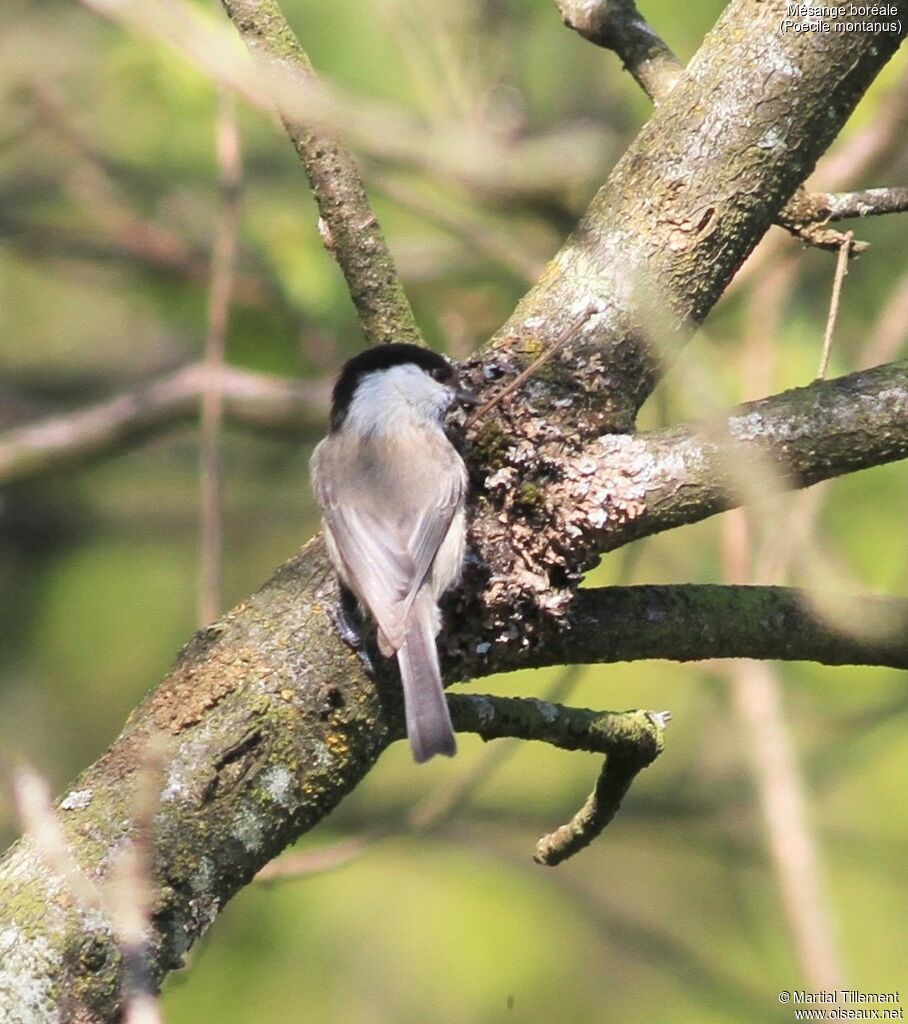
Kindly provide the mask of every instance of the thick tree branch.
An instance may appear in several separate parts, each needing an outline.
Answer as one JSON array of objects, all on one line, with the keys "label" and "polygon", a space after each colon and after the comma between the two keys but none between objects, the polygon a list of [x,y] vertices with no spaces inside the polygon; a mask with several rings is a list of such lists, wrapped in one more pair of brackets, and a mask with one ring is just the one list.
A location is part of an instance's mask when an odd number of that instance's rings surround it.
[{"label": "thick tree branch", "polygon": [[[565,245],[493,340],[491,352],[523,366],[531,353],[550,344],[579,307],[595,299],[604,310],[557,361],[563,386],[551,388],[543,405],[534,394],[533,410],[506,425],[505,432],[518,434],[541,415],[590,434],[632,429],[635,413],[658,379],[662,357],[668,361],[687,339],[687,329],[704,318],[733,275],[837,132],[871,80],[901,41],[895,34],[843,33],[780,34],[777,27],[787,8],[782,1],[737,0],[729,4],[685,72],[622,157]],[[650,339],[655,316],[663,352],[654,352]]]},{"label": "thick tree branch", "polygon": [[332,134],[303,123],[294,111],[289,111],[279,103],[288,69],[315,86],[317,81],[310,62],[275,0],[222,0],[226,10],[251,53],[276,85],[279,108],[288,134],[304,166],[324,225],[323,240],[342,269],[366,339],[373,344],[392,341],[422,342],[421,336],[380,226],[372,210],[352,154]]},{"label": "thick tree branch", "polygon": [[[684,71],[682,64],[663,40],[656,34],[637,9],[634,0],[555,0],[565,23],[590,42],[614,52],[654,104],[659,104],[671,93]],[[908,189],[875,189],[838,196],[827,194],[810,194],[800,187],[778,214],[776,223],[809,244],[830,250],[838,249],[842,241],[841,233],[823,227],[827,221],[894,212],[903,212],[908,206]],[[868,243],[855,242],[851,250],[856,255],[868,248]]]},{"label": "thick tree branch", "polygon": [[[571,604],[574,586],[601,554],[639,538],[703,519],[736,505],[758,503],[770,495],[908,456],[908,360],[800,388],[738,407],[729,417],[646,433],[601,435],[574,452],[552,424],[535,420],[537,436],[513,442],[493,421],[475,435],[473,461],[491,466],[480,485],[479,513],[472,525],[472,542],[495,572],[472,565],[468,571],[480,604],[455,597],[454,610],[462,619],[455,650],[469,674],[482,671],[483,658],[475,656],[474,646],[483,642],[483,633],[492,630],[495,636],[494,663],[511,656],[504,653],[551,643],[552,626]],[[548,382],[539,382],[532,396],[543,404]],[[503,403],[506,421],[512,422],[509,397]],[[464,628],[463,617],[476,620],[472,629]]]},{"label": "thick tree branch", "polygon": [[[539,649],[511,651],[510,669],[540,667],[570,663],[608,663],[656,658],[680,661],[738,658],[781,660],[807,660],[830,665],[878,665],[908,669],[908,598],[842,597],[840,604],[849,608],[851,629],[847,632],[823,620],[811,607],[810,596],[804,592],[784,587],[701,585],[639,586],[579,590],[565,615],[564,629]],[[496,672],[505,666],[497,658]],[[875,635],[865,635],[870,624]]]},{"label": "thick tree branch", "polygon": [[[706,518],[735,505],[757,502],[780,489],[807,487],[824,480],[908,457],[908,359],[826,381],[821,381],[740,406],[727,418],[631,436],[612,435],[586,447],[587,458],[600,451],[599,476],[594,471],[593,480],[612,490],[605,506],[617,506],[610,531],[599,550],[609,550],[630,539]],[[581,458],[567,472],[584,477],[588,464]],[[645,480],[643,493],[635,486]]]},{"label": "thick tree branch", "polygon": [[[156,432],[198,414],[208,371],[203,363],[193,363],[151,383],[75,412],[54,416],[0,433],[0,485],[53,473],[119,451]],[[293,381],[225,366],[217,376],[227,419],[258,429],[286,433],[323,426],[327,413],[330,383]]]}]

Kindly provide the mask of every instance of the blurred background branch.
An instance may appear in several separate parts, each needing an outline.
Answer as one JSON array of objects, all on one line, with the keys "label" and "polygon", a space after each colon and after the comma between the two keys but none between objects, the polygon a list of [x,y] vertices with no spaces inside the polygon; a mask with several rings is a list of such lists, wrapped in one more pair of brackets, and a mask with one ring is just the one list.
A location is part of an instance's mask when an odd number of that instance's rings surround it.
[{"label": "blurred background branch", "polygon": [[293,381],[226,366],[214,371],[204,363],[194,363],[151,383],[85,409],[40,420],[0,434],[0,482],[8,483],[55,472],[98,458],[107,457],[156,432],[168,429],[176,422],[199,415],[202,395],[213,378],[220,390],[227,419],[252,429],[293,434],[321,428],[326,417],[331,382]]},{"label": "blurred background branch", "polygon": [[201,397],[200,428],[200,568],[199,619],[203,625],[217,618],[222,608],[223,513],[220,438],[224,414],[224,400],[220,386],[225,366],[226,342],[237,261],[241,213],[242,163],[239,134],[232,95],[220,86],[217,97],[216,148],[218,172],[219,211],[213,240],[204,353],[205,381]]}]

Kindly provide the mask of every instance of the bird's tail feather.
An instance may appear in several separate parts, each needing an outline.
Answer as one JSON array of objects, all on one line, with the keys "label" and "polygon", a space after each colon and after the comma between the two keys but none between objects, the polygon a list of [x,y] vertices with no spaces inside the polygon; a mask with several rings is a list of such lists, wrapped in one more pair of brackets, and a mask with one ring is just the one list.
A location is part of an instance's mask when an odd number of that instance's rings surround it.
[{"label": "bird's tail feather", "polygon": [[456,752],[456,741],[441,680],[436,643],[437,624],[437,609],[429,592],[425,590],[416,596],[409,612],[405,640],[397,652],[403,687],[408,737],[415,762],[423,762],[439,754],[453,756]]}]

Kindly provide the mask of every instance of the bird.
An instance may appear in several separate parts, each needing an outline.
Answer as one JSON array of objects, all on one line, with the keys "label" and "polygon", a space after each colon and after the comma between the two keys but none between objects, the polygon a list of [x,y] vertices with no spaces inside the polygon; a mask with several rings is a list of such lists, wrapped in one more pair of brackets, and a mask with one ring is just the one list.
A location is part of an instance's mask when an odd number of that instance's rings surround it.
[{"label": "bird", "polygon": [[341,598],[338,624],[345,639],[352,641],[360,636],[349,615],[352,607],[366,612],[376,624],[378,649],[385,658],[396,655],[402,684],[408,738],[414,760],[419,764],[437,755],[454,756],[457,744],[442,684],[436,640],[441,626],[439,599],[460,580],[465,551],[468,476],[464,461],[445,433],[445,415],[456,404],[475,404],[475,396],[460,386],[456,369],[444,356],[416,345],[394,342],[368,349],[345,362],[333,387],[329,433],[315,448],[310,463],[311,484],[322,513],[327,552],[340,580]]}]

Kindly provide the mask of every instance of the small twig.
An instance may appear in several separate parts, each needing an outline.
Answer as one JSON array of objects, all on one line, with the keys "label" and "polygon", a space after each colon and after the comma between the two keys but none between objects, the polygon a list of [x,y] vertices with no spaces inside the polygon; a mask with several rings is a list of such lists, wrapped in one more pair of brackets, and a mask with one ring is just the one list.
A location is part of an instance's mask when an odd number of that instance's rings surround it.
[{"label": "small twig", "polygon": [[212,271],[209,293],[204,358],[206,377],[201,403],[200,442],[200,562],[199,615],[202,626],[217,618],[221,610],[223,541],[222,484],[219,440],[223,422],[224,404],[221,386],[231,299],[238,252],[238,240],[241,211],[242,161],[233,97],[221,86],[218,91],[216,142],[220,206],[211,263]]},{"label": "small twig", "polygon": [[809,193],[809,199],[821,207],[827,221],[834,221],[871,216],[877,216],[908,211],[908,187],[897,187],[893,186],[838,193]]},{"label": "small twig", "polygon": [[569,823],[539,841],[534,859],[539,863],[554,866],[590,844],[614,817],[634,777],[658,756],[662,748],[662,733],[671,717],[668,712],[599,712],[540,701],[479,695],[455,695],[448,698],[453,719],[457,731],[476,733],[486,740],[509,736],[542,741],[563,749],[587,751],[606,754],[606,762],[593,793],[581,810]]},{"label": "small twig", "polygon": [[636,775],[661,753],[661,733],[672,718],[669,712],[646,713],[656,732],[656,746],[649,752],[642,747],[632,755],[608,755],[593,791],[583,806],[569,822],[539,839],[533,859],[541,865],[555,867],[592,843],[614,818]]},{"label": "small twig", "polygon": [[581,327],[593,316],[602,311],[598,304],[591,302],[585,306],[581,312],[574,317],[548,348],[499,392],[481,406],[467,419],[464,429],[469,429],[509,395],[515,391],[545,363],[555,355],[568,341],[572,340]]},{"label": "small twig", "polygon": [[652,29],[637,9],[633,0],[599,0],[593,3],[574,0],[555,0],[565,23],[595,45],[612,50],[651,100],[657,105],[671,93],[684,71],[683,65],[667,45]]},{"label": "small twig", "polygon": [[[775,222],[804,244],[817,249],[838,253],[845,240],[845,234],[827,225],[825,221],[816,221],[810,220],[798,221],[790,220],[790,210],[786,206],[778,215]],[[861,255],[870,247],[870,243],[862,240],[852,240],[850,248],[852,257]]]},{"label": "small twig", "polygon": [[794,233],[811,226],[849,219],[903,212],[908,208],[908,188],[898,187],[882,187],[856,191],[836,192],[820,192],[798,189],[788,202],[779,217],[779,223]]},{"label": "small twig", "polygon": [[832,339],[838,315],[842,284],[848,270],[848,261],[852,250],[853,232],[847,232],[840,247],[833,284],[829,311],[824,335],[823,348],[817,379],[825,379],[827,372],[831,351]]},{"label": "small twig", "polygon": [[[828,227],[829,223],[848,219],[904,212],[908,209],[908,187],[885,187],[841,193],[809,192],[802,188],[798,189],[777,216],[776,222],[791,234],[812,246],[829,250],[839,250],[846,236],[840,232]],[[869,242],[851,241],[851,255],[859,255],[869,247]]]},{"label": "small twig", "polygon": [[619,809],[620,805],[639,769],[634,761],[609,757],[605,762],[594,789],[583,806],[569,822],[538,840],[533,859],[540,865],[554,867],[589,845],[613,819]]}]

